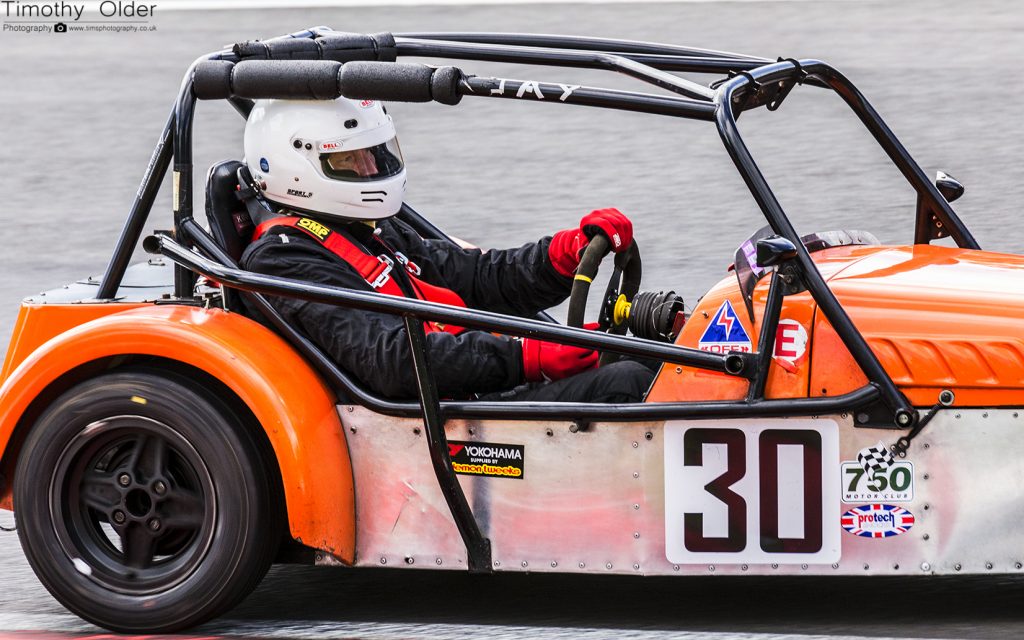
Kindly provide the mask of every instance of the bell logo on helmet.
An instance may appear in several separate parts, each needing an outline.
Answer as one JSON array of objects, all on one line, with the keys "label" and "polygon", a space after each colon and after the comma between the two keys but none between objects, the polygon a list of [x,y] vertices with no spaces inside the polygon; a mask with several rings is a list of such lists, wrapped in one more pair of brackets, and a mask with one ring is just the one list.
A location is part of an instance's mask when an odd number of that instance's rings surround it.
[{"label": "bell logo on helmet", "polygon": [[363,100],[358,104],[362,108],[368,108],[373,107],[375,103],[373,100],[370,100],[366,99],[368,100]]},{"label": "bell logo on helmet", "polygon": [[341,148],[342,144],[337,142],[328,142],[320,144],[320,151],[329,151],[336,150]]},{"label": "bell logo on helmet", "polygon": [[312,192],[303,191],[289,188],[287,190],[287,194],[290,195],[305,198],[309,198],[313,196]]}]

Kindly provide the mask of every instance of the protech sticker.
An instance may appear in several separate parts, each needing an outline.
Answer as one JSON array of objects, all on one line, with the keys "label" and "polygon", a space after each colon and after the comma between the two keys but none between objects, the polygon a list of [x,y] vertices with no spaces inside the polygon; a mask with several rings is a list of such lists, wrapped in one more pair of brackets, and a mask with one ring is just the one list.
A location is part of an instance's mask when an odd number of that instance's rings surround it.
[{"label": "protech sticker", "polygon": [[887,504],[871,504],[852,508],[841,516],[841,524],[843,529],[854,535],[871,538],[883,538],[896,536],[906,532],[915,524],[915,517],[911,512],[903,507]]},{"label": "protech sticker", "polygon": [[716,353],[727,353],[731,351],[746,352],[752,352],[751,341],[746,330],[731,304],[729,300],[725,300],[720,307],[701,337],[698,346],[700,350]]},{"label": "protech sticker", "polygon": [[521,445],[494,443],[449,441],[448,446],[453,469],[456,474],[492,477],[524,479],[524,459],[525,447]]},{"label": "protech sticker", "polygon": [[841,465],[842,501],[847,503],[862,502],[911,502],[914,498],[914,470],[912,462],[901,460],[897,461],[883,442],[879,441],[876,445],[862,449],[858,452],[856,461],[843,461]]}]

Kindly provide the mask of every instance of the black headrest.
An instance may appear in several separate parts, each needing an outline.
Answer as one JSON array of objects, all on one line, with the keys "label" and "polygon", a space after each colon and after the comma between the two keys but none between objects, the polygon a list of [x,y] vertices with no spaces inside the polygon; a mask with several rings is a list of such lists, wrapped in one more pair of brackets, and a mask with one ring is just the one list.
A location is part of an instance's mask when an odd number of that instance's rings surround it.
[{"label": "black headrest", "polygon": [[226,160],[214,164],[209,170],[206,187],[206,214],[211,233],[224,250],[235,260],[239,260],[244,250],[251,240],[254,226],[243,202],[239,200],[237,195],[239,185],[237,173],[239,168],[244,166],[242,162],[234,160]]}]

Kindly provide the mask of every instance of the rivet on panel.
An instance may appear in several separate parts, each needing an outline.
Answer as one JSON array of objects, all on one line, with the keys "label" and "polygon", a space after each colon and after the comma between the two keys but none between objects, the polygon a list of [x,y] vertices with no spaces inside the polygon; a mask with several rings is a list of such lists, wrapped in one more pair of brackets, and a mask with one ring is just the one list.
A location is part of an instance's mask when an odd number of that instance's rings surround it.
[{"label": "rivet on panel", "polygon": [[645,435],[645,439],[648,440],[652,440],[653,436],[653,433],[651,432],[646,432]]},{"label": "rivet on panel", "polygon": [[585,564],[584,562],[580,562],[578,565],[578,566],[580,569],[584,569],[586,565]]},{"label": "rivet on panel", "polygon": [[418,435],[417,436],[421,434],[421,429],[418,427],[414,427],[413,430],[414,435]]},{"label": "rivet on panel", "polygon": [[549,428],[550,429],[546,429],[546,434],[548,437],[552,437],[553,435],[553,430]]},{"label": "rivet on panel", "polygon": [[639,510],[640,506],[639,504],[634,504],[633,506],[634,510]]},{"label": "rivet on panel", "polygon": [[931,568],[929,563],[924,561],[921,565],[921,570],[924,571],[930,571]]},{"label": "rivet on panel", "polygon": [[674,571],[678,572],[680,569],[679,565],[673,565],[673,571]]},{"label": "rivet on panel", "polygon": [[802,570],[806,570],[808,569],[808,565],[806,564],[801,564],[801,568]]},{"label": "rivet on panel", "polygon": [[551,568],[557,568],[558,564],[557,561],[552,561],[550,564]]},{"label": "rivet on panel", "polygon": [[922,536],[923,541],[924,540],[929,540],[930,538],[930,534],[926,533]]},{"label": "rivet on panel", "polygon": [[926,473],[922,475],[923,480],[929,480],[930,478],[930,474]]},{"label": "rivet on panel", "polygon": [[632,474],[634,478],[639,478],[639,473],[637,472],[633,472],[633,474]]},{"label": "rivet on panel", "polygon": [[715,567],[714,565],[710,565],[709,564],[708,569],[710,572],[714,572],[715,571]]},{"label": "rivet on panel", "polygon": [[640,565],[638,563],[634,563],[633,565],[633,569],[635,570],[639,570],[640,569]]},{"label": "rivet on panel", "polygon": [[386,557],[381,557],[380,559],[380,563],[381,565],[385,565],[387,564],[387,560]]},{"label": "rivet on panel", "polygon": [[989,416],[988,412],[984,412],[982,415],[982,418],[988,418]]},{"label": "rivet on panel", "polygon": [[678,366],[674,369],[677,374],[681,374],[682,372],[682,367]]},{"label": "rivet on panel", "polygon": [[413,565],[415,561],[413,557],[409,556],[408,556],[406,557],[405,558],[405,563],[409,565]]},{"label": "rivet on panel", "polygon": [[1015,564],[1015,568],[1019,570],[1020,569],[1024,568],[1024,564],[1023,564],[1020,562],[1016,562]]},{"label": "rivet on panel", "polygon": [[635,531],[633,535],[634,539],[639,539],[640,535],[640,533]]},{"label": "rivet on panel", "polygon": [[928,449],[930,448],[930,444],[929,443],[925,443],[923,446],[924,449]]},{"label": "rivet on panel", "polygon": [[960,563],[956,563],[954,566],[954,568],[956,571],[960,571],[962,569],[962,565]]},{"label": "rivet on panel", "polygon": [[744,564],[740,566],[742,571],[747,571],[749,567],[748,566],[747,564]]},{"label": "rivet on panel", "polygon": [[495,567],[500,567],[501,565],[500,561],[496,560],[493,563]]},{"label": "rivet on panel", "polygon": [[868,564],[864,564],[863,568],[865,569],[863,570],[868,570],[870,569],[870,565]]},{"label": "rivet on panel", "polygon": [[772,569],[777,569],[779,565],[776,563],[772,563],[771,566]]},{"label": "rivet on panel", "polygon": [[611,564],[610,562],[605,564],[606,569],[611,570],[613,567],[612,562]]},{"label": "rivet on panel", "polygon": [[526,568],[528,567],[528,562],[526,561],[522,561],[521,563],[521,567]]},{"label": "rivet on panel", "polygon": [[347,406],[346,408],[349,413],[354,412],[354,406]]},{"label": "rivet on panel", "polygon": [[435,559],[435,564],[439,566],[443,564],[442,558],[439,557]]},{"label": "rivet on panel", "polygon": [[839,564],[838,563],[834,563],[830,566],[834,569],[838,569],[839,568]]},{"label": "rivet on panel", "polygon": [[930,510],[930,505],[928,504],[924,504],[923,506],[923,510],[927,511]]},{"label": "rivet on panel", "polygon": [[986,569],[990,570],[993,568],[993,564],[990,562],[986,562],[985,566],[986,568]]},{"label": "rivet on panel", "polygon": [[634,448],[638,448],[638,443],[637,441],[633,441],[632,443],[632,447]]},{"label": "rivet on panel", "polygon": [[357,431],[356,427],[352,427],[351,426],[350,431],[354,435]]}]

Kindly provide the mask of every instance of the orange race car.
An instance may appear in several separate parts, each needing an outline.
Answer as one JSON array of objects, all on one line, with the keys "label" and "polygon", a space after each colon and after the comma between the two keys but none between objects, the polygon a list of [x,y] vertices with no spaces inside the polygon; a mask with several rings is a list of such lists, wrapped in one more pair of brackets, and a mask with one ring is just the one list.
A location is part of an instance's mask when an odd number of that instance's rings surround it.
[{"label": "orange race car", "polygon": [[[947,175],[932,183],[857,89],[839,72],[819,60],[771,60],[692,48],[596,38],[507,34],[350,34],[319,27],[263,42],[248,42],[202,57],[188,71],[106,273],[98,283],[76,284],[24,301],[4,365],[0,401],[2,507],[15,509],[20,540],[39,579],[70,611],[118,631],[155,632],[185,628],[216,616],[247,595],[274,561],[394,568],[658,575],[1019,573],[1024,559],[1020,520],[1024,477],[1014,456],[1024,423],[1024,257],[984,252],[949,205],[964,189]],[[639,252],[618,253],[596,332],[582,329],[589,282],[609,247],[597,237],[584,254],[570,300],[568,325],[256,274],[237,267],[246,243],[236,160],[214,164],[206,181],[208,229],[193,219],[192,122],[197,99],[226,99],[243,115],[261,98],[332,99],[339,97],[453,104],[469,96],[626,110],[713,123],[768,223],[735,253],[735,271],[710,290],[687,318],[672,292],[640,292]],[[735,121],[744,110],[778,107],[797,84],[832,90],[853,110],[918,195],[914,244],[884,247],[865,231],[798,235],[746,148]],[[440,400],[424,350],[424,319],[550,341],[664,362],[644,404]],[[361,386],[267,303],[266,295],[293,297],[403,316],[412,350],[418,403],[382,399]],[[469,75],[457,68],[394,62],[399,55],[601,69],[624,73],[665,90],[657,94]],[[163,178],[173,168],[174,229],[144,239],[152,260],[128,267]],[[398,216],[425,238],[449,238],[406,205]],[[674,72],[714,75],[710,86],[685,79]],[[239,311],[242,299],[268,321],[260,324]],[[948,237],[957,247],[931,245]]]}]

